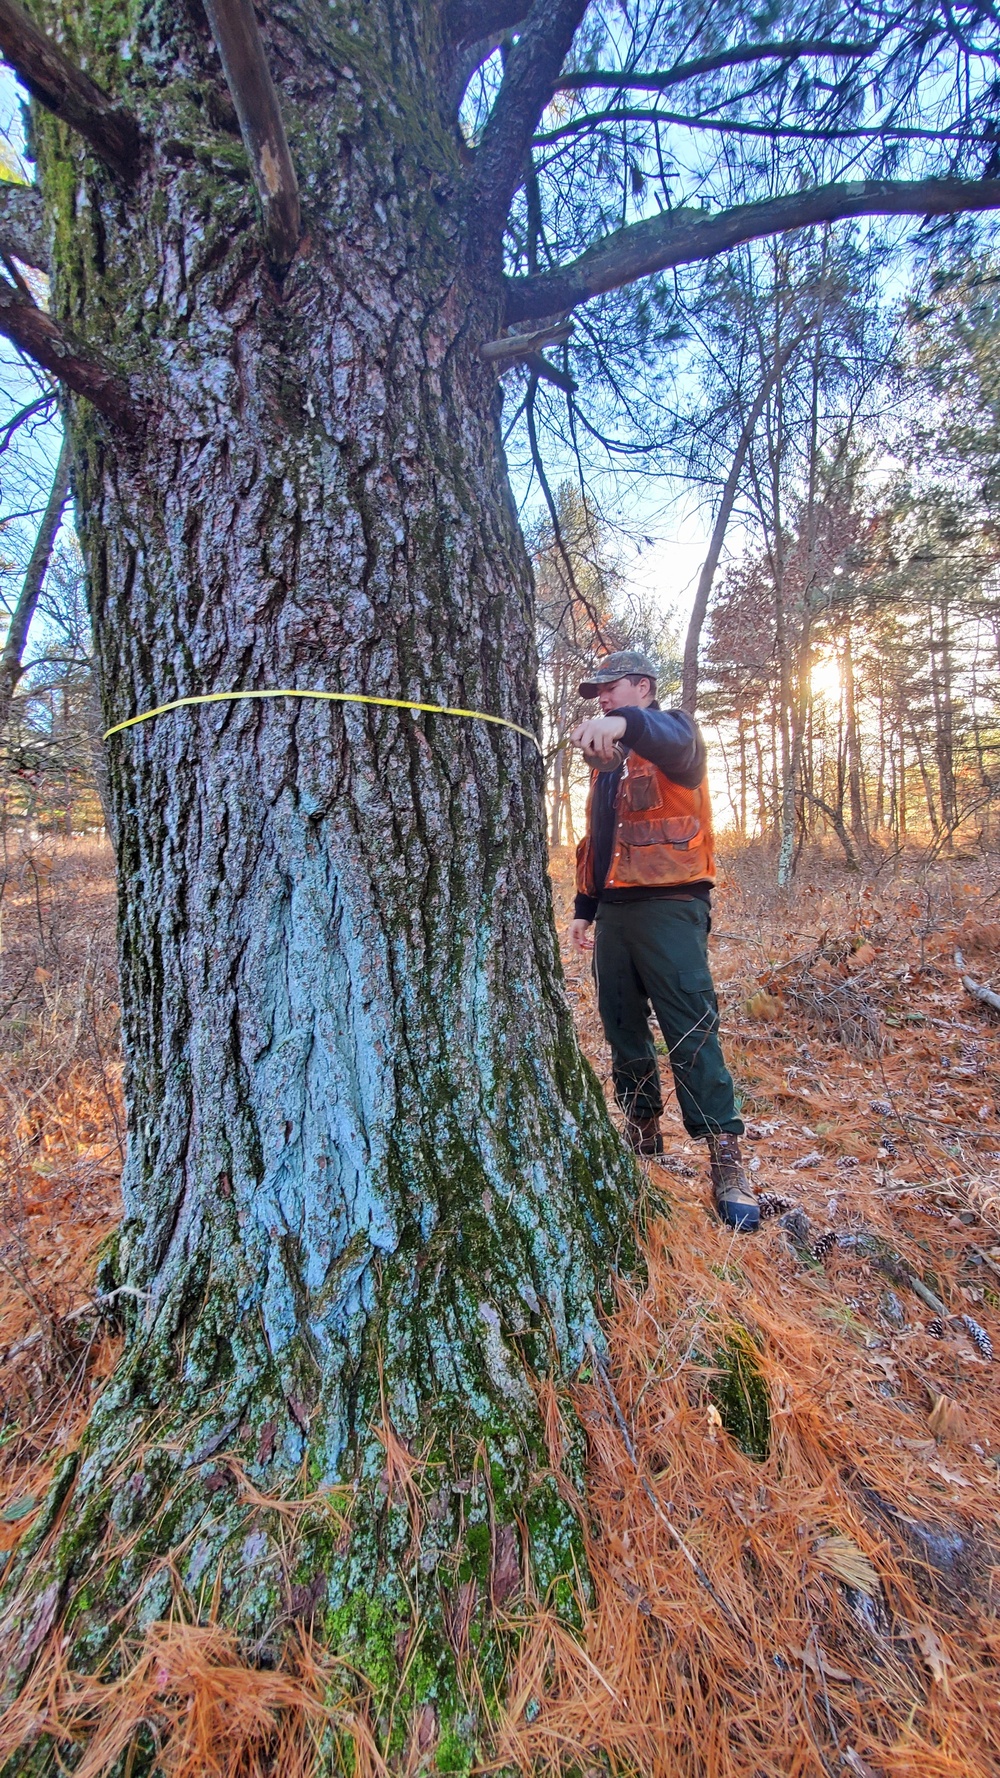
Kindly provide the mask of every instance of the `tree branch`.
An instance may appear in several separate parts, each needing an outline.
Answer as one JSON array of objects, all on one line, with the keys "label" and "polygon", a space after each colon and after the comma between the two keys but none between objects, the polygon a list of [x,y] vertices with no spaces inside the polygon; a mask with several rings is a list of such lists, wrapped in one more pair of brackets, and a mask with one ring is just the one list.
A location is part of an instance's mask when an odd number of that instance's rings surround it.
[{"label": "tree branch", "polygon": [[666,213],[631,225],[609,236],[560,271],[507,280],[506,323],[562,314],[593,297],[659,271],[709,258],[742,242],[821,223],[853,217],[880,215],[944,215],[1000,208],[1000,179],[967,180],[943,178],[918,181],[869,180],[827,185],[732,208],[715,215],[688,208]]},{"label": "tree branch", "polygon": [[693,716],[697,708],[700,639],[708,607],[708,602],[736,498],[745,461],[758,423],[780,367],[776,365],[762,383],[747,415],[735,450],[714,523],[707,554],[701,570],[687,630],[683,659],[681,708]]},{"label": "tree branch", "polygon": [[501,363],[505,369],[512,362],[526,358],[546,345],[565,342],[573,332],[573,323],[565,321],[525,333],[507,335],[482,344],[479,349],[480,357],[489,362]]},{"label": "tree branch", "polygon": [[805,57],[826,57],[830,59],[861,58],[880,47],[880,39],[855,43],[839,43],[834,41],[805,39],[786,43],[774,42],[739,46],[691,60],[666,71],[606,70],[577,72],[561,75],[555,85],[555,91],[578,91],[594,87],[623,91],[636,90],[664,91],[706,74],[768,59],[793,61]]},{"label": "tree branch", "polygon": [[588,0],[537,0],[510,52],[501,88],[476,151],[469,196],[469,243],[473,262],[498,246],[511,201],[522,176],[524,154],[588,4]]},{"label": "tree branch", "polygon": [[578,584],[572,560],[568,552],[561,528],[558,511],[545,470],[538,443],[535,415],[535,403],[538,379],[537,373],[531,372],[525,403],[525,418],[533,467],[538,477],[552,523],[554,541],[562,562],[573,597],[582,605],[593,628],[599,646],[606,647],[600,617]]},{"label": "tree branch", "polygon": [[12,256],[29,266],[47,272],[49,268],[49,253],[41,194],[37,188],[0,182],[0,253]]},{"label": "tree branch", "polygon": [[119,429],[130,434],[137,431],[140,421],[128,387],[115,373],[92,357],[87,357],[64,335],[50,315],[27,300],[5,283],[0,283],[0,334],[11,340],[16,347],[78,394],[86,398]]},{"label": "tree branch", "polygon": [[532,353],[527,355],[523,361],[525,366],[534,377],[546,380],[570,395],[576,393],[579,385],[569,372],[551,364],[541,353]]},{"label": "tree branch", "polygon": [[238,116],[242,138],[249,157],[254,181],[262,204],[269,256],[277,266],[286,266],[293,258],[301,233],[298,186],[274,84],[251,0],[205,0],[205,8]]},{"label": "tree branch", "polygon": [[547,147],[561,140],[595,130],[604,124],[630,122],[675,125],[694,130],[775,140],[786,139],[826,143],[861,138],[908,141],[921,140],[965,142],[982,139],[983,121],[969,120],[963,128],[961,120],[939,129],[916,126],[861,125],[838,128],[747,122],[687,113],[676,113],[657,108],[624,106],[584,114],[567,123],[533,137],[531,147]]},{"label": "tree branch", "polygon": [[465,94],[474,75],[502,44],[504,40],[504,33],[495,33],[489,37],[472,41],[459,47],[448,80],[448,109],[452,115],[458,116]]},{"label": "tree branch", "polygon": [[[56,398],[54,390],[49,386],[40,396],[20,409],[0,430],[0,456],[8,449],[14,436],[21,427],[37,416],[44,414],[47,419]],[[9,520],[10,515],[4,514],[5,520]]]},{"label": "tree branch", "polygon": [[64,436],[51,489],[0,655],[0,726],[6,721],[17,683],[23,671],[22,658],[28,632],[48,567],[55,538],[69,491],[69,469],[70,453],[68,440]]},{"label": "tree branch", "polygon": [[498,34],[519,24],[529,13],[531,0],[453,0],[445,14],[445,28],[448,38],[456,44],[472,43]]},{"label": "tree branch", "polygon": [[0,52],[32,95],[86,140],[97,155],[121,178],[131,182],[137,171],[140,137],[137,121],[129,112],[119,106],[81,70],[33,22],[15,0],[0,0]]},{"label": "tree branch", "polygon": [[805,339],[809,328],[803,328],[787,343],[763,378],[746,417],[734,452],[713,528],[706,558],[701,570],[687,630],[683,659],[681,708],[693,716],[697,707],[700,639],[715,575],[738,492],[743,469],[753,441],[755,431],[772,390],[795,352]]}]

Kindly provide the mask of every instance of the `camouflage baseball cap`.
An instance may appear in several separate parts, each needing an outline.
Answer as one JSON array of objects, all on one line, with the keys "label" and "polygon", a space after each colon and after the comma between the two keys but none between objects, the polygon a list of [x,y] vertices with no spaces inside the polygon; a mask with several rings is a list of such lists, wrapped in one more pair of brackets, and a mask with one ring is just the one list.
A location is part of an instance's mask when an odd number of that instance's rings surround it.
[{"label": "camouflage baseball cap", "polygon": [[619,651],[605,658],[598,666],[592,677],[579,684],[578,693],[582,699],[591,699],[598,695],[600,688],[630,676],[646,676],[655,686],[658,670],[647,656],[637,651]]}]

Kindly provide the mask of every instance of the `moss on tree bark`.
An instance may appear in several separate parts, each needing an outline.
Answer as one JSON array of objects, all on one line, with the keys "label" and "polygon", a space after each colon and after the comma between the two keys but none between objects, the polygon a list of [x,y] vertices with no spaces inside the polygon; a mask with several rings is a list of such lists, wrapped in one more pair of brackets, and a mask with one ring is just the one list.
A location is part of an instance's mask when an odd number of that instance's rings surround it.
[{"label": "moss on tree bark", "polygon": [[[81,1457],[5,1585],[14,1690],[27,1670],[54,1585],[75,1661],[93,1666],[122,1631],[164,1615],[179,1581],[196,1611],[218,1610],[262,1661],[304,1616],[370,1680],[390,1740],[428,1702],[445,1760],[469,1761],[478,1733],[460,1685],[467,1654],[502,1679],[496,1612],[526,1583],[569,1600],[575,1522],[553,1479],[528,1370],[567,1376],[598,1333],[601,1294],[630,1240],[635,1174],[607,1120],[599,1085],[577,1051],[560,973],[546,872],[540,760],[528,741],[489,724],[362,706],[288,700],[179,710],[112,739],[109,756],[120,889],[120,946],[129,1143],[115,1281],[134,1291],[123,1362],[95,1410]],[[205,20],[178,8],[117,15],[88,4],[60,16],[66,42],[137,115],[150,141],[131,197],[52,118],[37,119],[40,176],[54,235],[54,310],[130,376],[153,420],[128,444],[79,403],[66,413],[107,724],[185,694],[287,685],[473,707],[537,727],[531,581],[498,443],[499,391],[477,348],[501,320],[499,275],[466,264],[461,151],[447,103],[439,7],[286,2],[269,11],[268,44],[298,173],[306,239],[280,282],[264,253],[246,161]],[[288,1518],[248,1500],[242,1477],[263,1495],[336,1493]]]}]

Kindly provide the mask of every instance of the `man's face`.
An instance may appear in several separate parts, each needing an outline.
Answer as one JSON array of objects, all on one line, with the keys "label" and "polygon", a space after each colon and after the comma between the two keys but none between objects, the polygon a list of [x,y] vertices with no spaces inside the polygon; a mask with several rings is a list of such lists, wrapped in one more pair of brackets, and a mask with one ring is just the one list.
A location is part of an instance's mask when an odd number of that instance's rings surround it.
[{"label": "man's face", "polygon": [[651,684],[648,678],[642,677],[635,684],[630,678],[626,677],[607,685],[601,686],[598,695],[598,700],[605,715],[627,707],[645,707],[651,700]]}]

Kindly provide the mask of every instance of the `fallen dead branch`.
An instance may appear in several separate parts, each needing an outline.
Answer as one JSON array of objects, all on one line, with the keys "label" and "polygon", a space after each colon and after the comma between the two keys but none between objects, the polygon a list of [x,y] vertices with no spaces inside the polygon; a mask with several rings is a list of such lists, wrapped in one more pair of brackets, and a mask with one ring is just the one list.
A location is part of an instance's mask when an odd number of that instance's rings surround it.
[{"label": "fallen dead branch", "polygon": [[955,964],[959,972],[963,986],[970,997],[989,1008],[991,1011],[1000,1013],[1000,996],[988,987],[975,981],[971,976],[965,973],[966,966],[961,950],[956,950],[954,956]]}]

